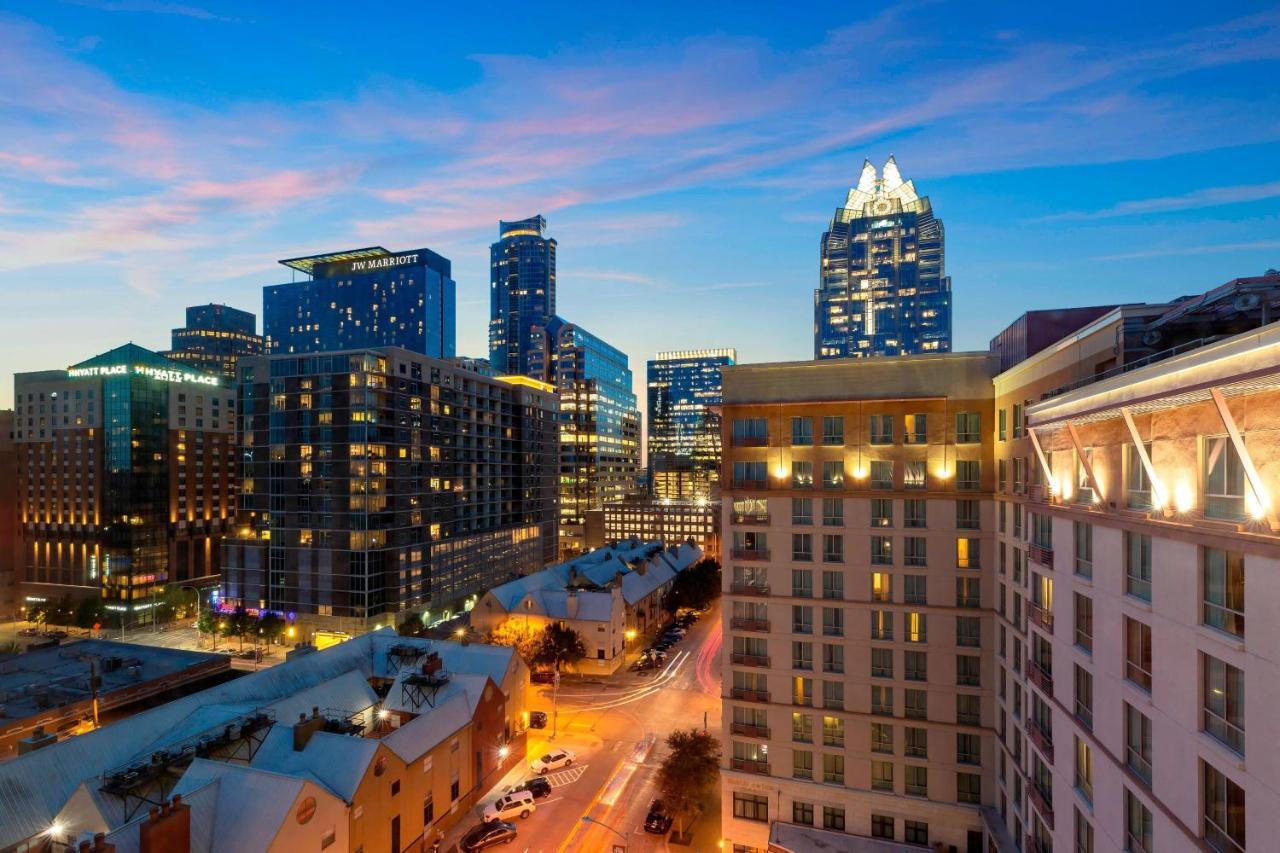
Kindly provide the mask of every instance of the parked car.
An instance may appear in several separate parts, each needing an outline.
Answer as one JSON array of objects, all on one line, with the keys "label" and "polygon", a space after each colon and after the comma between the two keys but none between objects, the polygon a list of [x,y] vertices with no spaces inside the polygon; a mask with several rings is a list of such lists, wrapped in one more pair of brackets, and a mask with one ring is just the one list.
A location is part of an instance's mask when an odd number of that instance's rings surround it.
[{"label": "parked car", "polygon": [[552,750],[531,762],[531,769],[541,775],[553,770],[571,766],[576,756],[572,751],[561,748]]},{"label": "parked car", "polygon": [[39,636],[40,633],[38,629],[34,628],[25,628],[18,631],[18,636],[31,637]]},{"label": "parked car", "polygon": [[541,776],[536,776],[509,788],[506,793],[509,794],[520,791],[527,791],[532,793],[535,799],[542,799],[550,796],[552,789],[551,783]]},{"label": "parked car", "polygon": [[498,845],[507,843],[515,839],[518,835],[515,825],[502,821],[490,823],[483,823],[475,827],[466,834],[459,843],[460,849],[466,853],[472,853]]},{"label": "parked car", "polygon": [[482,820],[487,823],[508,820],[517,816],[523,819],[528,818],[536,809],[534,794],[530,791],[520,790],[506,794],[484,808],[482,815]]},{"label": "parked car", "polygon": [[661,800],[654,800],[651,804],[643,826],[646,832],[657,834],[664,834],[670,830],[673,820],[665,811]]},{"label": "parked car", "polygon": [[547,726],[548,718],[546,712],[542,711],[531,711],[529,721],[529,728],[534,729],[543,729]]}]

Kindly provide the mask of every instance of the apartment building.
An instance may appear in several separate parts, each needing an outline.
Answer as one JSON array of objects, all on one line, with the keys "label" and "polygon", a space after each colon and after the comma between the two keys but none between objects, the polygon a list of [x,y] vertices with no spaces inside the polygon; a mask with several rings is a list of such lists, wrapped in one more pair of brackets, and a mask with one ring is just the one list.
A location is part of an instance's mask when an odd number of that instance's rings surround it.
[{"label": "apartment building", "polygon": [[722,815],[726,850],[749,853],[811,830],[813,843],[855,837],[981,852],[989,838],[1003,845],[994,814],[995,717],[993,570],[995,551],[993,384],[999,357],[984,352],[875,359],[733,366],[724,368],[723,446],[725,624]]}]

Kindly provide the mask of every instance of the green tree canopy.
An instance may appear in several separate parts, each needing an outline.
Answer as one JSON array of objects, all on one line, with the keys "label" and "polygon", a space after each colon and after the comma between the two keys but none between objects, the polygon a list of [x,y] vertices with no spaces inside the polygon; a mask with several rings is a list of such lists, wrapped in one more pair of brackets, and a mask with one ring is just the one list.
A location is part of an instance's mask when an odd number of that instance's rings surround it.
[{"label": "green tree canopy", "polygon": [[555,623],[550,623],[538,638],[531,657],[534,664],[555,666],[556,670],[567,664],[571,665],[575,664],[586,656],[586,647],[581,637],[574,629]]},{"label": "green tree canopy", "polygon": [[676,729],[666,738],[666,744],[671,751],[663,760],[658,771],[657,785],[663,802],[669,813],[679,821],[680,830],[683,835],[687,820],[695,814],[715,783],[719,772],[720,748],[718,738],[693,727],[687,730]]},{"label": "green tree canopy", "polygon": [[677,575],[665,601],[666,609],[673,612],[683,608],[703,609],[717,598],[721,591],[721,566],[714,558],[705,558]]}]

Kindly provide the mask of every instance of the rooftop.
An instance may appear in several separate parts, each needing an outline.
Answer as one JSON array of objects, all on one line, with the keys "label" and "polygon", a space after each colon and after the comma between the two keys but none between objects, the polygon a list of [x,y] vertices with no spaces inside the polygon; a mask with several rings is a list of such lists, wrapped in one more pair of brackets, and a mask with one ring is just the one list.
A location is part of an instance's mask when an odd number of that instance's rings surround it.
[{"label": "rooftop", "polygon": [[391,255],[390,251],[380,246],[373,246],[358,249],[346,250],[330,253],[280,260],[280,264],[305,273],[311,275],[317,265]]}]

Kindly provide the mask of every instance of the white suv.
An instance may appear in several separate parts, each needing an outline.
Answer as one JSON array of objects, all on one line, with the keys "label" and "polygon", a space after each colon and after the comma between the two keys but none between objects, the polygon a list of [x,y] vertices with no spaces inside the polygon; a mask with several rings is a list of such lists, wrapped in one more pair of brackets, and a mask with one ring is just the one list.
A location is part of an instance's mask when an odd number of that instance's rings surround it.
[{"label": "white suv", "polygon": [[536,808],[533,794],[528,791],[516,791],[501,797],[494,802],[485,807],[482,817],[484,822],[488,823],[500,820],[507,820],[516,816],[527,818]]},{"label": "white suv", "polygon": [[554,749],[548,753],[535,760],[531,764],[531,769],[536,773],[544,774],[552,770],[570,766],[575,758],[574,753],[566,749]]}]

